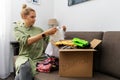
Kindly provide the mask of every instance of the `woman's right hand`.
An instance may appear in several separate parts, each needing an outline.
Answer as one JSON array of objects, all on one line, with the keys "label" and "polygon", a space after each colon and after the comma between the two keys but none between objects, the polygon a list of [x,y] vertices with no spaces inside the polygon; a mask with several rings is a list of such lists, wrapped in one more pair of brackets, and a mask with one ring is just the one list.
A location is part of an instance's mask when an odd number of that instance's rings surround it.
[{"label": "woman's right hand", "polygon": [[57,30],[57,28],[55,27],[53,27],[43,32],[44,34],[49,36],[50,35],[54,34]]}]

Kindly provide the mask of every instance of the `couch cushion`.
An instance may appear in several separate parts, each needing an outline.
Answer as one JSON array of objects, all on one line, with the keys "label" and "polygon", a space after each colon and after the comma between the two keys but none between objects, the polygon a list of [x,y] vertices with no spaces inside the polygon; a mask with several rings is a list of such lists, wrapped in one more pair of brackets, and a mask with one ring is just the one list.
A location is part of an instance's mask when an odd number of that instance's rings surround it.
[{"label": "couch cushion", "polygon": [[96,72],[96,74],[95,72],[93,78],[76,78],[64,77],[60,77],[57,71],[56,72],[48,73],[38,73],[40,74],[36,75],[36,79],[37,78],[40,80],[119,80],[117,78],[111,77],[111,76],[100,73]]},{"label": "couch cushion", "polygon": [[[71,39],[75,37],[76,37],[90,41],[92,41],[94,38],[102,40],[103,34],[103,32],[99,32],[91,31],[87,32],[89,31],[82,31],[84,32],[80,31],[78,32],[66,32],[65,35],[65,39]],[[100,64],[99,66],[100,62],[100,57],[101,49],[101,45],[100,45],[96,48],[97,50],[97,52],[95,52],[94,57],[93,68],[94,66],[93,70],[95,71],[99,71],[99,68]]]},{"label": "couch cushion", "polygon": [[104,37],[103,35],[102,48],[101,63],[101,71],[105,73],[107,73],[113,76],[119,77],[120,79],[120,31],[108,31],[110,32],[105,32]]}]

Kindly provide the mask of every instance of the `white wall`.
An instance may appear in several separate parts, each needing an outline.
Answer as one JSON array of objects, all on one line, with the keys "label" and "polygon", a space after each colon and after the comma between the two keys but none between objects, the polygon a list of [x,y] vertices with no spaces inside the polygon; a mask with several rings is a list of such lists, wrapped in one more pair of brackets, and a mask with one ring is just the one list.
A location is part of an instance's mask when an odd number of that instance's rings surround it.
[{"label": "white wall", "polygon": [[55,9],[54,14],[56,15],[54,15],[58,20],[60,24],[60,25],[64,25],[64,24],[68,26],[67,30],[68,29],[70,31],[109,31],[113,30],[116,31],[120,31],[120,0],[93,0],[83,3],[68,7],[70,6],[66,5],[68,4],[68,0],[55,0]]},{"label": "white wall", "polygon": [[[68,4],[68,0],[40,0],[40,5],[35,5],[27,2],[28,6],[29,6],[35,9],[37,13],[37,20],[36,25],[42,27],[43,29],[47,29],[48,27],[47,22],[49,18],[53,18],[53,17],[57,18],[58,21],[60,25],[67,25],[67,30],[72,31],[109,31],[113,30],[115,31],[120,30],[120,15],[119,17],[120,11],[120,0],[93,0],[79,4],[75,5],[69,7]],[[13,20],[11,21],[15,21],[20,19],[20,14],[21,8],[23,3],[27,3],[26,2],[28,0],[12,0],[12,12]]]}]

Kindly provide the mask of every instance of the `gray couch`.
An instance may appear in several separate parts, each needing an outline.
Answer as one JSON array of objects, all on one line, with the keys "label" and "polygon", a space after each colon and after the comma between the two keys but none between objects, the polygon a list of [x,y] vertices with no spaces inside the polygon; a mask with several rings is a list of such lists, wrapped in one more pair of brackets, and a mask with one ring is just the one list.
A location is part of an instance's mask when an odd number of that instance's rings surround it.
[{"label": "gray couch", "polygon": [[93,67],[93,77],[91,78],[77,78],[61,77],[59,76],[58,71],[53,72],[49,73],[40,73],[37,75],[35,76],[41,80],[120,80],[120,47],[119,49],[120,45],[120,31],[116,31],[100,32],[92,32],[88,31],[90,32],[84,31],[85,32],[78,31],[80,32],[66,32],[65,37],[67,39],[71,39],[75,37],[81,38],[90,41],[94,38],[101,39],[102,41],[102,43],[96,48],[97,50],[97,52],[94,52]]}]

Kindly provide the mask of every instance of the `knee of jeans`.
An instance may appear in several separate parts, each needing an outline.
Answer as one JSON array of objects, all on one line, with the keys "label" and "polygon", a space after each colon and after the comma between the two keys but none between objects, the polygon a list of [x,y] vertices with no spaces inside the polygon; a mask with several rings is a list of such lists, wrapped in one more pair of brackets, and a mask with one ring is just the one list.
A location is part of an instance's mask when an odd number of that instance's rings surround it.
[{"label": "knee of jeans", "polygon": [[24,70],[28,71],[26,70],[31,70],[31,66],[29,65],[24,65],[24,64],[20,66],[20,69]]}]

